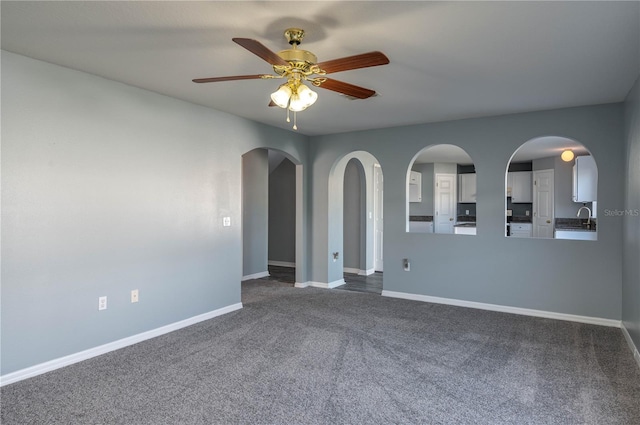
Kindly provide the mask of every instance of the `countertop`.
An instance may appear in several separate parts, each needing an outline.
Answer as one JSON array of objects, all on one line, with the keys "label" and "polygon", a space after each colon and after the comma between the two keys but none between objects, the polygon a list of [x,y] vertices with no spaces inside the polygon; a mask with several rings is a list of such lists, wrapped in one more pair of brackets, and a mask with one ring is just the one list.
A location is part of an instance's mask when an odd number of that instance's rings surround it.
[{"label": "countertop", "polygon": [[507,220],[508,223],[531,223],[532,221],[530,216],[514,216],[512,217],[508,217]]},{"label": "countertop", "polygon": [[432,222],[433,220],[433,216],[428,215],[424,216],[412,215],[410,216],[409,217],[409,221],[422,222]]},{"label": "countertop", "polygon": [[591,219],[590,226],[587,226],[587,219],[577,218],[555,218],[555,230],[566,231],[596,232],[597,228],[595,219]]}]

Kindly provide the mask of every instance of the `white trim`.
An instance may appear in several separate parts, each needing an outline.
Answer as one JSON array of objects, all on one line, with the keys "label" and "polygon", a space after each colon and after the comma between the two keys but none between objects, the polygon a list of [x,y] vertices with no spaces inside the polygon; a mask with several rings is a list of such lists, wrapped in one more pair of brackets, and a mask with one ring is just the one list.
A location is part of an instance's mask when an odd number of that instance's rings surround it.
[{"label": "white trim", "polygon": [[637,348],[633,341],[624,324],[625,323],[622,323],[621,328],[623,334],[632,352],[633,356],[636,361],[638,365],[639,368],[640,366],[640,353]]},{"label": "white trim", "polygon": [[268,263],[269,266],[277,266],[282,267],[295,268],[296,266],[297,265],[293,262],[279,261],[269,260]]},{"label": "white trim", "polygon": [[319,282],[308,281],[309,286],[326,289],[332,289],[345,284],[346,283],[343,278],[329,283]]},{"label": "white trim", "polygon": [[343,270],[344,273],[356,274],[360,274],[362,271],[362,270],[355,268],[344,267]]},{"label": "white trim", "polygon": [[237,303],[167,325],[128,337],[72,354],[0,376],[0,386],[6,385],[42,374],[51,371],[76,363],[113,351],[189,326],[243,308],[242,303]]},{"label": "white trim", "polygon": [[270,276],[269,272],[267,271],[263,271],[265,272],[261,272],[243,276],[241,280],[244,281],[248,280],[257,279]]},{"label": "white trim", "polygon": [[500,312],[553,319],[584,323],[619,328],[621,327],[621,321],[610,319],[561,313],[507,306],[444,298],[423,295],[383,290],[381,295],[388,297],[451,305]]},{"label": "white trim", "polygon": [[368,276],[375,273],[375,268],[370,268],[372,269],[364,270],[360,270],[358,274],[362,276]]},{"label": "white trim", "polygon": [[301,283],[296,281],[294,286],[297,288],[306,288],[311,284],[308,281],[306,282]]}]

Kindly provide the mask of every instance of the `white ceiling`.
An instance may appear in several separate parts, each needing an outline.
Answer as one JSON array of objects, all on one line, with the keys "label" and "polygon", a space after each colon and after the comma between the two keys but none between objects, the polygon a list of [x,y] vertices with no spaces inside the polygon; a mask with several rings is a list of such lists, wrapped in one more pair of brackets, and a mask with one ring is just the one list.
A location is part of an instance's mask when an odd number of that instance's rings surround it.
[{"label": "white ceiling", "polygon": [[346,2],[340,1],[254,2],[239,1],[189,2],[53,2],[1,1],[1,40],[3,49],[100,76],[289,130],[283,109],[267,107],[270,93],[277,88],[279,81],[256,80],[195,84],[190,79],[203,77],[269,73],[271,66],[230,40],[234,37],[255,38],[276,52],[288,47],[282,33],[288,27],[301,27],[308,33],[301,47],[315,53],[321,61],[377,50],[384,52],[391,61],[390,65],[331,74],[333,78],[376,90],[380,95],[366,100],[350,100],[331,91],[320,89],[317,103],[297,116],[301,134],[314,135],[529,111],[623,101],[640,70],[640,2]]}]

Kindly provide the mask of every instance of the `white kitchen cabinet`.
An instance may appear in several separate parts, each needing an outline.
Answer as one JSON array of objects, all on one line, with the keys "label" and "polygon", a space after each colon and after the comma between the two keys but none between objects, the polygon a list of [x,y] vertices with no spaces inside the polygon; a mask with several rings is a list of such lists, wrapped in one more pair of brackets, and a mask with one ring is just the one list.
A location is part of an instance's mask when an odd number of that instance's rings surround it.
[{"label": "white kitchen cabinet", "polygon": [[532,172],[528,171],[524,172],[514,172],[508,173],[508,181],[509,179],[509,174],[511,178],[511,203],[532,203],[533,199],[533,187]]},{"label": "white kitchen cabinet", "polygon": [[597,201],[597,177],[598,179],[597,167],[592,156],[588,155],[589,156],[577,156],[573,168],[573,201],[583,203]]},{"label": "white kitchen cabinet", "polygon": [[558,239],[584,240],[597,240],[597,233],[594,231],[585,231],[563,230],[555,230],[555,238]]},{"label": "white kitchen cabinet", "polygon": [[410,171],[409,190],[409,202],[421,202],[422,200],[421,175],[421,173],[414,171]]},{"label": "white kitchen cabinet", "polygon": [[475,226],[471,227],[463,227],[455,226],[454,229],[454,234],[467,235],[475,235],[477,234]]},{"label": "white kitchen cabinet", "polygon": [[532,223],[515,223],[511,222],[510,225],[510,237],[523,238],[528,238],[532,237]]},{"label": "white kitchen cabinet", "polygon": [[463,203],[476,203],[476,173],[469,173],[467,174],[459,174],[459,191],[458,202]]},{"label": "white kitchen cabinet", "polygon": [[431,220],[430,222],[424,221],[409,221],[409,231],[413,233],[433,233],[433,223]]}]

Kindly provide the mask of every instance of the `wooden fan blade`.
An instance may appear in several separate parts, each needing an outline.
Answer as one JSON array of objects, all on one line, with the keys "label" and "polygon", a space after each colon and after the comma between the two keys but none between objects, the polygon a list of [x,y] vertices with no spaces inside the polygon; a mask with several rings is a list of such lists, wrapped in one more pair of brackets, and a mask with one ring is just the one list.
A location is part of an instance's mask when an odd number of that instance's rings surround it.
[{"label": "wooden fan blade", "polygon": [[272,99],[268,105],[270,107],[277,106],[273,101]]},{"label": "wooden fan blade", "polygon": [[326,81],[320,84],[319,87],[330,90],[347,95],[353,97],[361,99],[365,99],[372,96],[377,93],[372,90],[354,85],[340,81],[332,79],[326,79]]},{"label": "wooden fan blade", "polygon": [[254,75],[247,75],[235,76],[217,77],[207,78],[193,79],[192,81],[196,83],[207,83],[212,82],[229,81],[238,80],[257,79],[261,79],[263,76],[263,74],[258,74]]},{"label": "wooden fan blade", "polygon": [[233,38],[232,40],[236,43],[253,53],[272,65],[282,65],[286,66],[290,64],[258,41],[256,40],[244,38]]},{"label": "wooden fan blade", "polygon": [[381,52],[376,51],[337,59],[323,62],[317,64],[320,69],[324,70],[327,74],[331,73],[362,68],[390,64],[389,59]]}]

